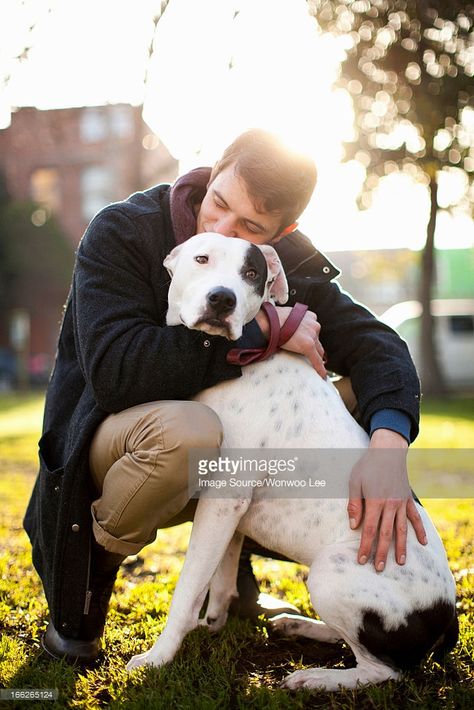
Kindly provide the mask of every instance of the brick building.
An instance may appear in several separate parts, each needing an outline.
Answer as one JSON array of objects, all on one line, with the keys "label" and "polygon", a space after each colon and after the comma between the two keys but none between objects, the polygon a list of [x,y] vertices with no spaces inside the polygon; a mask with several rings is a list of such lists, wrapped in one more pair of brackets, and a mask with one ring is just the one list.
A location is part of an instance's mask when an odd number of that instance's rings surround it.
[{"label": "brick building", "polygon": [[[141,118],[142,107],[121,104],[44,111],[33,108],[21,108],[13,113],[11,125],[0,131],[0,170],[11,198],[20,201],[34,201],[30,221],[39,229],[50,214],[55,216],[69,243],[72,252],[76,247],[89,221],[97,211],[110,202],[124,198],[133,192],[161,182],[172,182],[178,173],[178,164]],[[38,308],[38,293],[29,292],[26,284],[13,304],[10,313],[0,313],[0,350],[17,350],[11,320],[20,317],[19,328],[29,330],[26,357],[37,361],[39,355],[53,356],[62,306],[67,294],[67,288],[44,288]]]}]

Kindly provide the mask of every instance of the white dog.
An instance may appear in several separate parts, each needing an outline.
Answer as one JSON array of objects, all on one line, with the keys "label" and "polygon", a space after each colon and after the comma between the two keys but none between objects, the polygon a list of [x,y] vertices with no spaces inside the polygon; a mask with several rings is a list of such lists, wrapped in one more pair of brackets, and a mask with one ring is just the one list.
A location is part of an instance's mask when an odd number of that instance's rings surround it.
[{"label": "white dog", "polygon": [[[146,664],[158,666],[172,661],[186,634],[201,623],[216,631],[224,625],[231,599],[235,596],[239,553],[244,535],[310,568],[307,584],[313,605],[322,620],[283,615],[274,619],[274,625],[286,634],[306,636],[324,642],[346,641],[356,657],[357,667],[347,670],[312,668],[290,674],[282,684],[288,688],[322,688],[334,690],[399,678],[400,670],[418,662],[434,647],[452,647],[457,639],[457,620],[455,610],[455,586],[440,539],[424,508],[418,506],[429,544],[421,546],[410,526],[408,530],[406,565],[398,566],[391,548],[384,573],[377,573],[372,563],[361,565],[356,562],[361,533],[350,529],[347,517],[347,495],[331,498],[251,495],[258,487],[248,484],[238,496],[216,497],[215,492],[201,494],[194,521],[189,547],[164,631],[150,650],[131,659],[127,670]],[[351,466],[342,454],[345,450],[365,452],[369,438],[345,408],[333,384],[319,376],[304,357],[281,351],[268,360],[243,367],[242,376],[202,392],[197,399],[217,411],[225,431],[224,449],[312,449],[315,469],[304,474],[307,486],[316,478],[334,479],[347,493]],[[264,300],[287,301],[287,285],[277,254],[270,246],[257,247],[245,241],[208,233],[196,236],[173,250],[164,262],[172,277],[169,293],[168,325],[181,324],[237,340],[244,324],[253,318]],[[210,594],[205,619],[199,621],[198,615],[208,590]],[[262,472],[256,476],[262,481],[269,476]]]}]

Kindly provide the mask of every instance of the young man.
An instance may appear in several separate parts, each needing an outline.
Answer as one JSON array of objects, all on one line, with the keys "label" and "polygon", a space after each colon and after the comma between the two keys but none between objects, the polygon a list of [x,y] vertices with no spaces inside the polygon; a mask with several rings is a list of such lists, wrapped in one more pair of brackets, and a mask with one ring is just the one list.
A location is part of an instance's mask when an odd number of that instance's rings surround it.
[{"label": "young man", "polygon": [[[419,382],[406,346],[399,337],[330,282],[339,273],[296,228],[295,221],[309,202],[317,177],[313,162],[289,151],[270,134],[257,130],[244,133],[230,146],[213,169],[200,168],[184,176],[171,187],[163,184],[105,208],[94,218],[81,241],[61,331],[56,362],[47,393],[43,434],[39,444],[40,470],[24,522],[32,543],[34,564],[43,581],[51,617],[42,645],[52,656],[87,662],[96,659],[112,587],[121,561],[155,539],[156,530],[187,518],[187,452],[190,447],[218,447],[223,439],[220,423],[213,411],[190,399],[200,390],[241,374],[240,367],[226,363],[226,353],[237,344],[178,326],[165,326],[169,278],[162,261],[174,246],[198,232],[212,231],[277,248],[290,284],[290,304],[277,310],[283,324],[294,301],[306,302],[310,308],[293,337],[283,347],[305,355],[319,374],[325,377],[324,350],[328,369],[351,378],[363,426],[371,433],[371,447],[405,448],[418,432]],[[377,500],[361,505],[368,472],[359,470],[357,487],[353,485],[348,510],[353,528],[364,522],[358,561],[366,563],[372,544],[377,539],[376,567],[381,571],[395,529],[397,562],[404,564],[407,515],[422,543],[424,530],[412,500]],[[260,313],[245,329],[239,346],[260,346],[265,341],[266,319]],[[249,564],[245,564],[239,590],[245,596],[248,591]]]}]

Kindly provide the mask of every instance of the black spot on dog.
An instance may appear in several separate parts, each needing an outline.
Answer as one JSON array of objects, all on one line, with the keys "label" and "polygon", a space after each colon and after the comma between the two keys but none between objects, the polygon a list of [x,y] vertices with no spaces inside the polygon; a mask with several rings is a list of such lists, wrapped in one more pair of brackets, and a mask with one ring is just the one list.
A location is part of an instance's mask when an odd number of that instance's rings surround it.
[{"label": "black spot on dog", "polygon": [[413,612],[406,617],[405,622],[396,629],[386,630],[379,612],[369,609],[363,612],[361,626],[358,633],[358,640],[369,652],[388,665],[397,669],[406,670],[420,663],[425,656],[432,650],[447,652],[456,646],[458,635],[458,623],[455,608],[444,600],[439,600],[428,608]]},{"label": "black spot on dog", "polygon": [[[264,293],[268,273],[266,260],[261,250],[253,244],[249,244],[240,273],[243,280],[247,283],[251,284],[258,296],[262,297]],[[256,272],[256,276],[254,279],[247,274],[250,272]]]}]

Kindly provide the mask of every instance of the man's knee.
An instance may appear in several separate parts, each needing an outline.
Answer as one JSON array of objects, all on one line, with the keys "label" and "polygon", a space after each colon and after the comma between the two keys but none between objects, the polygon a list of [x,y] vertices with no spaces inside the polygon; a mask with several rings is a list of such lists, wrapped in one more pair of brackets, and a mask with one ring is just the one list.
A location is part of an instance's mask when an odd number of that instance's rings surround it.
[{"label": "man's knee", "polygon": [[221,422],[217,414],[210,408],[206,405],[199,402],[188,401],[179,403],[176,410],[169,419],[170,428],[169,435],[173,436],[176,442],[180,445],[188,449],[195,448],[219,448],[223,439],[223,430]]},{"label": "man's knee", "polygon": [[128,431],[125,449],[130,453],[152,451],[158,454],[166,452],[175,453],[193,448],[215,448],[220,446],[223,436],[222,426],[219,418],[213,410],[201,403],[192,401],[163,401],[144,405],[140,416],[133,422]]},{"label": "man's knee", "polygon": [[215,412],[205,405],[195,402],[152,402],[124,413],[121,419],[123,448],[115,453],[98,486],[101,496],[91,504],[94,520],[94,533],[98,542],[109,550],[128,554],[142,547],[153,539],[157,529],[179,514],[189,501],[189,455],[192,448],[217,450],[221,444],[223,435],[221,423]]}]

